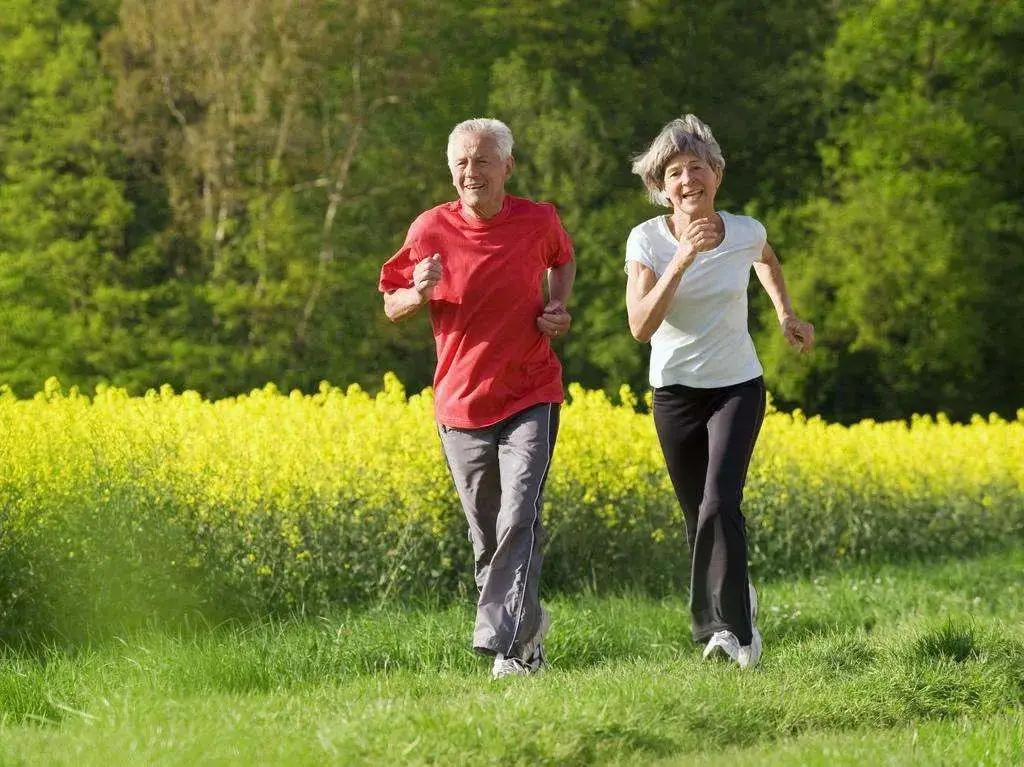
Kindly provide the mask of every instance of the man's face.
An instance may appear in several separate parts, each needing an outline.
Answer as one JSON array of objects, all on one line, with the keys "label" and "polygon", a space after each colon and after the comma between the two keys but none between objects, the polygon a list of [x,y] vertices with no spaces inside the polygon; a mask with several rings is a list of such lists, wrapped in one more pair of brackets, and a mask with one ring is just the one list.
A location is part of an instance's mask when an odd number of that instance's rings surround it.
[{"label": "man's face", "polygon": [[453,183],[464,206],[479,217],[488,218],[500,212],[505,192],[505,184],[511,175],[514,163],[513,157],[501,160],[495,139],[488,134],[463,134],[456,137],[449,160]]}]

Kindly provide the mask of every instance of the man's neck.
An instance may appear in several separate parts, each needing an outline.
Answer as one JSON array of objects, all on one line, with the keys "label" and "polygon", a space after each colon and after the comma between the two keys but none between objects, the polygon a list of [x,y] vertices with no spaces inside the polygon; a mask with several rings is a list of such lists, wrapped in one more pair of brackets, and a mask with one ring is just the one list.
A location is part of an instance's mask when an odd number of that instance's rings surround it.
[{"label": "man's neck", "polygon": [[491,206],[471,206],[461,201],[461,209],[464,216],[471,219],[478,220],[488,220],[496,216],[503,209],[505,195],[503,194],[496,204]]}]

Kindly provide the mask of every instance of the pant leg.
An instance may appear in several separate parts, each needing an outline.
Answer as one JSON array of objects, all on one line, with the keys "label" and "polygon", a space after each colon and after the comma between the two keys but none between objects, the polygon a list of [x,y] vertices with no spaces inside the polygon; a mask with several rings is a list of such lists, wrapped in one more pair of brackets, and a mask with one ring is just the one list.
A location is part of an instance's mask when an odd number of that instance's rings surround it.
[{"label": "pant leg", "polygon": [[721,390],[707,421],[708,445],[708,468],[692,551],[691,606],[694,640],[705,641],[717,630],[732,630],[742,646],[750,643],[752,634],[747,557],[747,538],[741,506],[747,471],[765,410],[765,392],[762,379],[758,379]]},{"label": "pant leg", "polygon": [[444,427],[440,430],[447,460],[469,524],[476,562],[476,577],[479,593],[473,644],[478,652],[515,655],[522,643],[533,636],[540,615],[539,586],[543,532],[540,515],[543,488],[553,453],[558,424],[558,405],[543,404],[528,409],[486,429],[457,429]]},{"label": "pant leg", "polygon": [[674,490],[683,512],[689,548],[692,552],[697,527],[700,505],[703,499],[708,459],[708,442],[706,425],[707,391],[680,386],[660,387],[654,391],[652,412],[657,435]]},{"label": "pant leg", "polygon": [[496,524],[500,507],[501,491],[498,457],[498,434],[496,428],[476,429],[460,429],[438,426],[445,457],[468,524],[469,538],[474,552],[474,577],[479,594],[486,583],[492,557],[497,547]]},{"label": "pant leg", "polygon": [[501,478],[501,502],[496,531],[498,546],[492,561],[488,580],[480,604],[488,627],[499,626],[495,634],[500,643],[496,651],[517,656],[523,642],[533,637],[539,626],[541,608],[539,591],[544,531],[542,520],[543,492],[554,451],[559,422],[559,405],[546,403],[532,407],[508,420],[499,434],[499,458]]}]

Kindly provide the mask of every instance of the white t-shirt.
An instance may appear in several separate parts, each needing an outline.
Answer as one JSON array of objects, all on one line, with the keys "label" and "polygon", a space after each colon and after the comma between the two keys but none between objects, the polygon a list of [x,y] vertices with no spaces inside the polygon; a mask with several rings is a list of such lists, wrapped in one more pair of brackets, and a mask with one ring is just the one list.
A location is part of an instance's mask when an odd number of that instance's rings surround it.
[{"label": "white t-shirt", "polygon": [[[650,385],[656,387],[679,384],[696,388],[714,388],[738,384],[763,374],[748,328],[747,292],[751,266],[760,260],[766,237],[765,227],[754,218],[720,212],[725,231],[722,243],[713,250],[699,253],[682,277],[665,318],[651,338]],[[640,224],[631,231],[626,243],[626,262],[635,261],[649,268],[660,278],[674,256],[679,242],[668,227],[668,216],[662,215]]]}]

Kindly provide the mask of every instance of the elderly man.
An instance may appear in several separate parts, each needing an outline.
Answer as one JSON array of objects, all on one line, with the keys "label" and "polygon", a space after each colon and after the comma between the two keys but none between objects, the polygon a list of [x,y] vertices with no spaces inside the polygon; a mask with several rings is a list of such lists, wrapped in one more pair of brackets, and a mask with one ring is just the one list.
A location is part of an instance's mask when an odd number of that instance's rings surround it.
[{"label": "elderly man", "polygon": [[[471,119],[456,125],[448,139],[447,156],[458,199],[432,208],[415,219],[400,250],[383,265],[379,284],[388,318],[396,322],[429,305],[438,361],[433,381],[436,419],[443,450],[467,519],[474,553],[478,603],[473,645],[478,652],[494,656],[493,678],[534,673],[545,665],[542,643],[550,621],[538,598],[543,530],[541,519],[542,493],[554,450],[563,393],[561,367],[550,342],[568,332],[572,321],[567,308],[576,272],[572,245],[553,206],[509,195],[504,189],[514,169],[512,131],[495,119]],[[546,276],[548,298],[545,302],[541,284]]]}]

